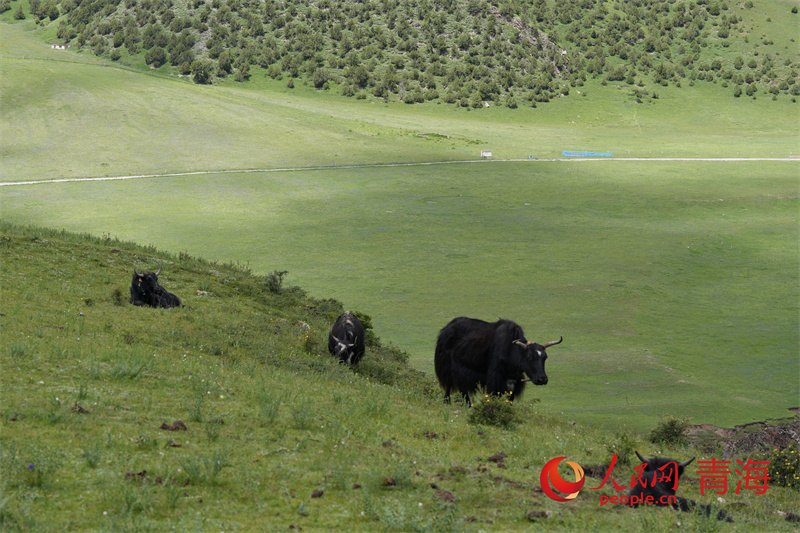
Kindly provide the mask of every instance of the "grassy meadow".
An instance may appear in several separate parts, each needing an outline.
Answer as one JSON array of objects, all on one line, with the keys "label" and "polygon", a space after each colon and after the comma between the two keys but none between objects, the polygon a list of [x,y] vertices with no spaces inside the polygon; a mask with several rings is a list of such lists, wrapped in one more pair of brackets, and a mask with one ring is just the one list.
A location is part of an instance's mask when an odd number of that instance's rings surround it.
[{"label": "grassy meadow", "polygon": [[566,337],[547,362],[552,384],[536,392],[570,416],[587,422],[644,427],[666,413],[679,413],[701,422],[726,426],[785,415],[798,395],[797,266],[798,255],[797,186],[793,162],[529,162],[208,175],[105,182],[67,183],[2,188],[5,219],[20,222],[46,220],[52,227],[110,235],[225,261],[237,261],[260,273],[288,270],[287,280],[320,297],[334,297],[373,316],[377,332],[410,353],[412,364],[430,374],[436,333],[453,317],[511,318],[522,324],[530,338],[541,342]]},{"label": "grassy meadow", "polygon": [[228,170],[471,160],[484,148],[501,158],[556,157],[565,149],[612,150],[617,156],[672,157],[780,157],[800,153],[796,104],[784,100],[720,98],[718,87],[700,82],[690,91],[664,87],[658,100],[636,105],[622,87],[586,84],[582,92],[535,109],[460,109],[433,104],[415,106],[355,101],[298,85],[294,91],[261,76],[246,84],[199,86],[181,80],[108,65],[87,54],[52,50],[15,25],[3,25],[2,43],[3,182],[219,170],[218,174],[146,178],[139,180],[0,187],[3,220],[120,238],[221,261],[237,261],[260,273],[287,269],[289,281],[322,298],[334,297],[373,316],[377,333],[409,352],[412,364],[430,373],[435,333],[455,315],[515,319],[537,341],[566,336],[548,363],[553,379],[540,393],[576,419],[616,425],[622,403],[626,423],[641,428],[667,412],[679,412],[703,422],[727,425],[780,416],[798,399],[798,283],[797,171],[795,162],[498,162],[280,172],[224,173]]},{"label": "grassy meadow", "polygon": [[[613,152],[616,158],[784,158],[800,155],[800,106],[787,95],[734,98],[717,84],[697,80],[691,88],[658,87],[658,97],[637,103],[630,86],[593,80],[536,109],[481,108],[360,100],[271,79],[255,66],[249,82],[202,86],[125,59],[113,63],[84,52],[50,50],[56,28],[29,20],[0,27],[0,527],[12,531],[250,531],[254,530],[359,531],[792,531],[786,512],[798,513],[796,490],[773,485],[767,495],[728,492],[723,505],[737,522],[724,525],[697,515],[598,504],[612,489],[586,490],[566,505],[549,500],[539,489],[539,474],[546,461],[562,455],[585,466],[608,464],[613,452],[624,458],[614,479],[627,482],[634,448],[649,456],[722,458],[722,443],[712,438],[690,444],[651,443],[646,434],[666,415],[727,427],[765,419],[781,425],[800,403],[800,242],[798,161],[548,161],[567,149]],[[509,430],[472,424],[463,405],[443,406],[431,367],[437,330],[458,315],[516,320],[533,341],[565,340],[549,350],[547,387],[532,387],[513,408],[522,420]],[[367,313],[379,338],[356,370],[332,363],[325,348],[327,329],[342,308]],[[132,267],[152,270],[163,261],[162,283],[188,306],[168,311],[136,308],[126,303]],[[769,12],[746,11],[748,26],[764,32],[762,51],[782,60],[796,56],[795,36],[774,31],[789,3],[769,2]],[[713,504],[717,495],[702,494],[695,463],[681,482],[680,495]],[[156,174],[142,179],[14,184],[18,182]],[[268,290],[269,273],[287,271],[282,291]],[[492,150],[496,159],[521,161],[477,161],[481,150]]]},{"label": "grassy meadow", "polygon": [[224,83],[212,86],[196,86],[189,81],[100,61],[89,54],[53,50],[17,25],[3,24],[0,34],[0,134],[2,138],[3,182],[62,178],[130,175],[217,170],[275,168],[475,159],[487,148],[498,158],[558,157],[565,150],[609,151],[624,157],[784,157],[800,154],[800,140],[795,132],[800,108],[788,98],[727,98],[715,84],[698,81],[692,89],[659,88],[659,99],[637,104],[625,86],[590,80],[578,92],[533,109],[459,109],[446,105],[361,102],[303,86],[288,90],[284,84],[255,73],[247,84]]},{"label": "grassy meadow", "polygon": [[[724,506],[736,522],[721,523],[698,514],[655,508],[632,510],[623,505],[600,505],[602,497],[620,494],[597,478],[588,477],[582,494],[568,504],[551,501],[539,488],[541,466],[554,457],[566,456],[587,468],[620,458],[612,474],[624,486],[636,463],[635,452],[701,460],[724,457],[720,442],[706,440],[702,446],[648,442],[647,433],[618,424],[612,431],[562,415],[558,403],[534,390],[512,406],[519,422],[508,428],[474,424],[462,405],[443,406],[433,378],[407,366],[405,354],[380,343],[370,345],[362,363],[352,370],[334,362],[326,352],[325,334],[342,305],[334,300],[312,298],[289,286],[269,290],[266,276],[254,276],[240,265],[203,261],[183,252],[177,255],[108,238],[97,238],[5,223],[0,226],[3,346],[0,352],[3,380],[0,419],[0,524],[5,531],[421,531],[425,532],[462,531],[794,531],[795,525],[785,519],[796,509],[797,490],[773,484],[765,495],[749,489],[734,493],[738,476],[730,475]],[[160,281],[183,298],[186,307],[169,310],[138,308],[127,303],[130,264],[164,263]],[[679,494],[707,504],[717,502],[715,494],[700,495],[700,478],[692,465],[680,481]]]}]

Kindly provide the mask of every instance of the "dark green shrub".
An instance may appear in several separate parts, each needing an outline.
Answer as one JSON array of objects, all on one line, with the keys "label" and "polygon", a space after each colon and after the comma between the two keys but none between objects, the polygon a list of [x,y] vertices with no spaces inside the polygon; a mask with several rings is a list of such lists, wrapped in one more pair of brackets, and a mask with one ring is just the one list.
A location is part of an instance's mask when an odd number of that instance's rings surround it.
[{"label": "dark green shrub", "polygon": [[753,458],[754,461],[769,461],[768,474],[770,476],[769,485],[776,486],[785,487],[800,491],[800,451],[794,442],[788,448],[780,450],[775,448],[770,452],[762,453]]},{"label": "dark green shrub", "polygon": [[167,56],[165,50],[159,46],[155,46],[149,50],[145,55],[145,62],[157,69],[167,62]]},{"label": "dark green shrub", "polygon": [[424,102],[425,99],[423,93],[418,89],[414,89],[416,90],[410,92],[406,94],[403,100],[406,104],[411,104]]},{"label": "dark green shrub", "polygon": [[283,280],[288,271],[278,271],[276,270],[266,276],[265,281],[266,287],[269,292],[275,294],[280,294],[283,290]]},{"label": "dark green shrub", "polygon": [[487,425],[499,427],[506,429],[511,429],[521,422],[521,417],[515,409],[509,394],[505,394],[501,396],[486,394],[484,390],[480,390],[476,397],[473,404],[469,410],[468,417],[469,423],[480,425]]},{"label": "dark green shrub", "polygon": [[234,80],[241,83],[248,80],[250,76],[250,63],[245,62],[238,68],[234,76]]},{"label": "dark green shrub", "polygon": [[191,63],[190,70],[194,78],[194,82],[198,84],[207,84],[211,82],[212,69],[210,60],[196,60]]},{"label": "dark green shrub", "polygon": [[661,419],[656,427],[651,430],[649,437],[650,441],[658,444],[662,443],[674,445],[687,445],[688,439],[686,432],[690,424],[689,419],[676,418],[671,415],[667,415]]},{"label": "dark green shrub", "polygon": [[353,311],[353,313],[362,324],[365,330],[365,344],[371,347],[380,345],[380,339],[375,334],[373,328],[371,316],[361,311]]}]

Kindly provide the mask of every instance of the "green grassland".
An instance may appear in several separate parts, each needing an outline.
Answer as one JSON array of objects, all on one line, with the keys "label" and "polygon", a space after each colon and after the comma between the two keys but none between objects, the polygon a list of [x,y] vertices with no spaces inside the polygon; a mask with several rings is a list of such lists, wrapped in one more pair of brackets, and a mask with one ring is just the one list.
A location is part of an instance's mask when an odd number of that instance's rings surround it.
[{"label": "green grassland", "polygon": [[5,219],[20,222],[45,220],[54,227],[112,235],[222,260],[238,261],[259,272],[289,270],[288,279],[319,297],[334,297],[373,316],[377,332],[410,353],[413,365],[430,373],[436,333],[454,316],[467,315],[492,320],[502,317],[518,321],[533,340],[544,341],[565,337],[547,362],[552,384],[542,388],[541,398],[585,422],[617,424],[624,404],[624,422],[641,428],[666,413],[681,413],[703,423],[730,425],[783,415],[798,400],[797,185],[793,162],[756,163],[550,162],[523,162],[211,175],[93,183],[65,183],[2,188]]},{"label": "green grassland", "polygon": [[[512,408],[523,420],[511,429],[471,424],[462,405],[443,406],[432,378],[408,367],[403,352],[373,342],[361,364],[354,371],[332,361],[324,346],[328,325],[342,307],[338,302],[313,298],[284,284],[278,292],[268,290],[265,277],[252,275],[240,265],[205,262],[184,253],[176,255],[107,238],[93,238],[44,229],[3,224],[0,228],[3,345],[0,354],[3,381],[0,414],[0,523],[6,531],[281,531],[582,531],[792,531],[785,514],[796,509],[797,491],[773,484],[765,495],[746,489],[735,495],[736,475],[731,475],[724,506],[737,522],[729,524],[661,508],[631,510],[624,505],[600,507],[600,497],[620,494],[600,479],[590,477],[578,498],[562,505],[547,498],[538,487],[541,467],[553,457],[565,456],[586,467],[608,462],[613,452],[623,459],[612,472],[616,481],[627,486],[635,450],[679,458],[722,459],[721,448],[652,444],[639,432],[619,424],[611,431],[560,414],[559,399],[539,397],[544,388],[532,390]],[[146,265],[163,262],[160,282],[183,297],[186,307],[169,310],[139,308],[126,303],[130,264]],[[705,503],[716,502],[716,494],[700,495],[700,479],[693,465],[681,479],[678,493]]]},{"label": "green grassland", "polygon": [[659,98],[637,105],[629,87],[589,80],[580,91],[535,109],[490,108],[471,111],[433,103],[411,106],[400,103],[361,102],[299,85],[292,91],[262,75],[247,85],[196,86],[188,81],[145,75],[69,51],[54,51],[13,25],[3,25],[0,46],[3,76],[0,82],[0,109],[4,181],[217,170],[341,165],[346,164],[475,159],[486,148],[500,158],[557,157],[564,150],[612,151],[618,156],[661,157],[783,157],[800,154],[800,140],[795,133],[800,107],[789,100],[723,98],[717,85],[699,81],[692,89],[660,88]]},{"label": "green grassland", "polygon": [[[539,106],[471,108],[431,101],[413,105],[368,94],[363,100],[341,96],[346,81],[331,79],[329,90],[317,90],[303,77],[292,88],[253,64],[249,81],[197,85],[168,66],[153,70],[124,50],[116,62],[80,49],[50,50],[59,22],[34,25],[30,16],[19,24],[0,23],[0,287],[1,291],[0,524],[11,530],[277,530],[436,531],[595,530],[604,531],[772,531],[793,529],[778,512],[796,511],[796,491],[775,486],[765,495],[725,494],[732,526],[665,510],[599,506],[599,491],[584,490],[571,504],[557,504],[538,491],[538,475],[545,461],[563,455],[585,466],[608,462],[611,453],[635,448],[682,459],[721,457],[721,447],[651,445],[644,435],[665,414],[722,426],[787,417],[800,398],[798,169],[796,161],[545,161],[567,150],[611,151],[618,157],[714,157],[783,158],[800,154],[799,105],[785,92],[734,98],[720,77],[640,85],[592,76]],[[565,340],[550,350],[548,386],[532,388],[514,408],[525,420],[513,430],[473,426],[462,405],[442,406],[431,365],[438,328],[457,315],[517,320],[532,340]],[[767,2],[765,7],[728,6],[743,17],[730,31],[748,36],[700,48],[698,65],[719,59],[730,70],[736,54],[755,58],[762,72],[767,58],[794,83],[797,51],[788,2]],[[384,345],[373,344],[356,371],[331,363],[324,346],[328,326],[343,308],[367,313]],[[152,268],[163,260],[162,283],[183,298],[188,307],[169,311],[135,308],[126,302],[132,266]],[[157,174],[142,179],[10,185],[15,182]],[[692,467],[679,493],[710,504]],[[264,274],[287,270],[286,285],[302,286],[271,294]],[[501,451],[507,454],[505,470],[486,459]],[[186,422],[187,432],[158,429],[177,420]],[[474,161],[486,148],[505,161]]]},{"label": "green grassland", "polygon": [[[0,196],[4,220],[103,234],[223,261],[238,261],[261,273],[288,269],[290,281],[320,297],[335,297],[374,316],[377,332],[410,353],[412,364],[430,373],[435,332],[455,315],[518,320],[533,339],[568,338],[549,362],[554,383],[541,393],[574,416],[596,423],[617,424],[623,403],[626,422],[641,428],[667,412],[681,412],[697,421],[727,425],[780,416],[797,402],[797,174],[795,162],[548,162],[531,160],[410,167],[334,168],[313,171],[228,173],[118,181],[1,187]],[[471,111],[433,104],[413,105],[355,101],[300,86],[291,91],[265,78],[248,86],[202,86],[104,65],[82,54],[50,50],[14,26],[3,26],[3,181],[11,181],[256,168],[279,168],[473,159],[482,148],[507,158],[552,157],[567,149],[609,150],[620,156],[682,156],[775,157],[798,153],[797,106],[787,101],[720,99],[717,86],[698,84],[689,91],[666,87],[658,100],[638,105],[620,85],[584,87],[590,96],[573,95],[533,110],[492,108]]]}]

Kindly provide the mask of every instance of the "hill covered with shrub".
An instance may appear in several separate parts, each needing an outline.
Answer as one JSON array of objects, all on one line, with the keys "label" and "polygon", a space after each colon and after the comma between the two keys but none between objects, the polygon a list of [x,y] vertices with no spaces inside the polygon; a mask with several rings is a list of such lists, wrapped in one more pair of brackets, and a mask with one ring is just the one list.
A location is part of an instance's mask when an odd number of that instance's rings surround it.
[{"label": "hill covered with shrub", "polygon": [[256,75],[284,80],[290,88],[299,82],[354,98],[391,99],[414,103],[433,100],[466,107],[491,105],[530,106],[578,92],[589,77],[626,85],[635,99],[656,98],[659,85],[687,87],[699,82],[719,84],[730,97],[761,96],[795,98],[800,92],[797,81],[800,62],[794,29],[800,16],[788,3],[777,0],[757,3],[716,0],[669,2],[657,0],[618,1],[554,0],[490,1],[426,0],[304,1],[201,0],[0,0],[0,8],[7,20],[32,18],[47,38],[115,61],[193,77],[195,83],[207,84],[229,77],[241,83]]}]

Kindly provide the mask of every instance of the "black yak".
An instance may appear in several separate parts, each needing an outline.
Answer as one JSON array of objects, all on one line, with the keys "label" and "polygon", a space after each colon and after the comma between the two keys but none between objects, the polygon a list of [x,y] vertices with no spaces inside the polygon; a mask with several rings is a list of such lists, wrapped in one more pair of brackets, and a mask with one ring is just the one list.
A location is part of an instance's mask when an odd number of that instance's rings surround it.
[{"label": "black yak", "polygon": [[[632,485],[629,494],[629,499],[635,507],[642,503],[653,504],[660,506],[671,505],[674,509],[682,511],[692,511],[696,509],[709,517],[714,510],[711,506],[700,504],[692,500],[676,496],[676,491],[678,484],[678,479],[685,469],[696,457],[684,462],[678,462],[671,459],[656,457],[649,459],[644,458],[636,451],[637,457],[642,461],[644,468],[635,469],[639,476]],[[733,521],[724,510],[718,510],[717,519],[731,522]]]},{"label": "black yak", "polygon": [[131,296],[129,301],[133,304],[139,306],[161,307],[165,308],[180,307],[182,303],[179,297],[165,290],[158,282],[158,277],[161,272],[161,264],[157,272],[152,272],[138,273],[134,264],[134,272],[130,289]]},{"label": "black yak", "polygon": [[343,363],[354,364],[358,363],[365,353],[365,330],[362,324],[356,316],[348,311],[338,317],[329,334],[329,350],[332,355],[337,358]]},{"label": "black yak", "polygon": [[469,395],[480,387],[484,387],[488,394],[499,394],[510,393],[512,400],[521,396],[525,387],[525,373],[535,385],[545,385],[549,381],[545,372],[546,348],[561,342],[564,338],[542,345],[526,341],[522,328],[511,320],[502,320],[492,323],[465,317],[452,319],[439,333],[435,353],[435,369],[438,380],[445,392],[444,402],[449,403],[451,390],[459,390],[469,406]]}]

